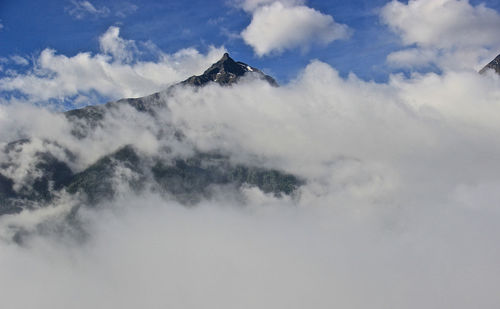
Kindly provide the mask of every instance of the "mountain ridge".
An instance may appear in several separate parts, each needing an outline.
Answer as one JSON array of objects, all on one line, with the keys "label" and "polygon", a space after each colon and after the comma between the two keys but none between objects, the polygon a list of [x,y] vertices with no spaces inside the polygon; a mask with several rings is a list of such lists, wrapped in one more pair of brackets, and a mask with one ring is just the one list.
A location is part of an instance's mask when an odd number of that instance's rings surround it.
[{"label": "mountain ridge", "polygon": [[[143,153],[130,144],[124,145],[102,156],[79,172],[70,169],[71,161],[77,157],[70,150],[60,145],[57,141],[47,140],[42,141],[42,145],[51,145],[31,156],[31,168],[21,184],[17,184],[5,172],[15,170],[17,166],[16,158],[33,142],[29,137],[9,143],[2,149],[4,162],[0,162],[0,215],[20,212],[25,209],[32,209],[48,204],[57,199],[62,191],[73,195],[80,194],[86,204],[95,205],[114,198],[116,194],[115,179],[124,168],[134,177],[120,179],[134,192],[140,192],[147,189],[145,183],[150,184],[154,191],[186,205],[196,204],[203,198],[209,198],[216,187],[232,188],[238,190],[244,186],[256,187],[265,192],[278,196],[293,195],[304,182],[298,177],[283,171],[253,164],[241,164],[234,163],[229,153],[217,152],[205,152],[194,149],[195,153],[187,157],[171,157],[163,158],[161,154],[149,155]],[[159,109],[168,109],[168,96],[173,87],[201,87],[211,84],[227,87],[237,84],[244,75],[251,74],[267,82],[274,87],[278,86],[275,80],[258,69],[241,62],[236,62],[226,52],[221,59],[212,65],[200,75],[193,76],[162,91],[140,98],[128,98],[100,105],[94,105],[63,112],[72,127],[70,134],[78,140],[88,138],[91,133],[106,122],[106,114],[114,109],[118,111],[126,104],[134,108],[136,112],[145,114],[152,121],[158,121],[162,127],[161,134],[170,136],[181,143],[185,140],[182,130],[176,128],[170,123],[163,123],[158,113]],[[66,159],[61,159],[53,155],[49,149],[56,149],[60,153],[64,153]],[[163,136],[156,136],[159,140]]]},{"label": "mountain ridge", "polygon": [[499,55],[482,68],[479,72],[480,74],[484,74],[489,70],[493,70],[498,74],[500,74],[500,53]]},{"label": "mountain ridge", "polygon": [[225,53],[218,61],[213,64],[200,75],[194,75],[182,81],[170,86],[166,89],[149,95],[137,98],[125,98],[99,105],[91,105],[78,109],[66,111],[65,114],[68,118],[85,119],[94,127],[99,120],[104,118],[105,109],[113,108],[120,104],[127,104],[142,112],[154,113],[156,108],[160,107],[165,107],[165,103],[162,99],[162,95],[168,95],[174,88],[183,86],[194,87],[202,87],[211,84],[217,84],[221,86],[232,86],[238,83],[243,76],[251,74],[275,87],[280,87],[274,78],[263,73],[262,71],[243,62],[233,60],[228,53]]}]

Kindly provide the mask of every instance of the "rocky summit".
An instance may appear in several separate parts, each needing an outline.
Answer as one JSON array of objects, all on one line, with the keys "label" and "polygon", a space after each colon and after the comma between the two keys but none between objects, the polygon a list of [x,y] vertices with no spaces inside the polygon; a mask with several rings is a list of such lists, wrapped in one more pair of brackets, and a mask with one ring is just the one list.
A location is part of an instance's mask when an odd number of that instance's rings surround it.
[{"label": "rocky summit", "polygon": [[484,74],[485,73],[489,70],[493,70],[498,74],[500,74],[500,55],[499,55],[489,63],[479,71],[480,74]]},{"label": "rocky summit", "polygon": [[202,86],[208,83],[213,82],[217,83],[220,85],[230,85],[236,83],[240,78],[246,74],[253,74],[258,77],[265,80],[274,86],[278,86],[277,82],[270,76],[266,75],[261,71],[242,62],[236,62],[230,57],[228,53],[225,53],[221,59],[209,68],[201,75],[197,76],[193,76],[181,83],[196,86]]},{"label": "rocky summit", "polygon": [[[285,171],[269,168],[256,164],[247,164],[235,163],[230,153],[218,152],[204,152],[196,149],[189,155],[173,155],[169,145],[163,153],[145,154],[130,144],[124,144],[83,168],[76,169],[78,156],[70,147],[55,140],[26,137],[6,144],[0,151],[0,215],[15,213],[28,209],[40,208],[50,204],[64,196],[78,196],[80,203],[77,208],[84,206],[94,206],[114,198],[118,192],[117,183],[122,186],[125,184],[129,191],[140,193],[146,190],[150,190],[187,205],[195,204],[203,198],[209,197],[219,187],[238,189],[242,187],[256,187],[264,192],[276,195],[293,195],[303,183],[301,179]],[[234,85],[244,76],[248,74],[264,80],[274,87],[278,85],[274,79],[261,71],[242,62],[236,62],[226,53],[219,61],[215,63],[201,75],[192,77],[161,92],[140,98],[132,98],[68,111],[64,114],[71,126],[70,138],[75,141],[90,142],[95,131],[106,126],[109,119],[117,120],[120,110],[126,107],[127,113],[136,113],[149,123],[160,129],[154,132],[158,141],[169,139],[176,145],[180,144],[189,145],[181,129],[161,117],[168,109],[168,98],[174,87],[201,87],[211,83],[222,86]]]}]

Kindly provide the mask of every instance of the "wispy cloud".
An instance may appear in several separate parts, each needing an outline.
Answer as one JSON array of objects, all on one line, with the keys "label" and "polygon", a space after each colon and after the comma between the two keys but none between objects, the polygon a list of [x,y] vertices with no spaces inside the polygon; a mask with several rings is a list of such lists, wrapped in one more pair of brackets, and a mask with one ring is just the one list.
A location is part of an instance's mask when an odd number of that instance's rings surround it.
[{"label": "wispy cloud", "polygon": [[79,1],[71,0],[71,6],[66,8],[65,9],[67,13],[77,19],[82,19],[88,16],[99,17],[104,17],[109,15],[110,11],[106,6],[99,7],[95,7],[91,2],[87,1]]},{"label": "wispy cloud", "polygon": [[15,63],[15,64],[24,66],[29,64],[29,61],[25,58],[21,56],[17,55],[14,55],[9,58]]},{"label": "wispy cloud", "polygon": [[110,7],[104,6],[97,7],[97,6],[88,1],[81,1],[71,0],[71,6],[66,7],[65,10],[67,13],[77,19],[83,19],[87,17],[95,17],[93,18],[102,17],[115,16],[119,18],[124,18],[132,14],[138,10],[138,6],[132,3],[128,2],[120,3],[116,5],[111,5]]},{"label": "wispy cloud", "polygon": [[117,9],[115,13],[115,16],[122,18],[124,18],[132,14],[137,11],[138,7],[137,5],[130,3],[126,2],[124,3],[120,3],[120,5]]}]

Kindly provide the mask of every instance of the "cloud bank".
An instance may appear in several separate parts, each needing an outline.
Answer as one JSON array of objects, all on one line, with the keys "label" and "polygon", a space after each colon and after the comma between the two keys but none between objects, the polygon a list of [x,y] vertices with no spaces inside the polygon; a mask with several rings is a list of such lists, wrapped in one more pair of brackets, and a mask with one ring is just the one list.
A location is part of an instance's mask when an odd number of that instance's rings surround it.
[{"label": "cloud bank", "polygon": [[272,53],[281,53],[286,50],[300,48],[304,50],[315,44],[326,45],[336,40],[349,38],[351,31],[346,25],[335,22],[332,16],[324,14],[312,8],[302,5],[302,1],[245,1],[241,7],[252,14],[252,21],[241,33],[243,40],[254,49],[254,52],[259,56],[268,55]]},{"label": "cloud bank", "polygon": [[[240,198],[224,190],[188,209],[154,192],[132,193],[119,176],[116,185],[124,188],[115,200],[98,206],[82,207],[77,216],[80,223],[76,228],[62,220],[76,201],[65,196],[49,207],[0,218],[1,251],[0,288],[5,292],[3,302],[19,308],[64,308],[161,306],[191,308],[243,307],[303,308],[311,305],[317,308],[388,308],[468,308],[472,307],[493,308],[500,303],[495,293],[500,277],[499,259],[500,175],[497,159],[500,155],[497,139],[500,129],[500,81],[498,77],[460,71],[404,77],[397,75],[382,84],[363,81],[354,76],[343,78],[329,65],[314,60],[291,84],[278,88],[250,78],[235,87],[208,86],[201,89],[181,88],[164,96],[169,108],[161,111],[157,120],[125,106],[108,115],[104,127],[80,141],[71,136],[65,118],[48,111],[26,107],[2,106],[0,110],[0,140],[5,143],[20,135],[32,136],[36,140],[54,139],[77,155],[75,170],[93,162],[85,157],[131,144],[141,151],[168,157],[162,146],[177,151],[216,150],[228,153],[235,162],[254,163],[290,171],[308,181],[296,198],[268,196],[255,188],[242,188]],[[165,139],[154,133],[165,128],[167,123],[184,132],[185,140]],[[34,232],[21,247],[7,240],[19,228]],[[57,151],[47,144],[32,142],[27,149]],[[20,152],[19,165],[27,159]]]}]

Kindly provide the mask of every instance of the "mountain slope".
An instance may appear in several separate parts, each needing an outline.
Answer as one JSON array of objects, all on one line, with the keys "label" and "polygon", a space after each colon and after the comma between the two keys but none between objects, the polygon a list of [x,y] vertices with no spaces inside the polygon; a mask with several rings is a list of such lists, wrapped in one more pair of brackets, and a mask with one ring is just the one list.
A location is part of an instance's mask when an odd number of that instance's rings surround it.
[{"label": "mountain slope", "polygon": [[[78,194],[85,205],[96,205],[101,202],[113,199],[120,190],[119,186],[126,186],[126,190],[138,192],[151,190],[185,204],[195,204],[203,198],[210,197],[213,191],[223,187],[238,191],[240,187],[251,186],[257,187],[266,193],[271,193],[277,196],[293,194],[304,183],[299,178],[286,172],[255,165],[246,165],[234,163],[229,153],[207,153],[197,150],[189,156],[172,155],[170,150],[155,154],[144,154],[132,145],[125,145],[103,156],[92,164],[79,171],[74,171],[71,167],[77,158],[72,152],[54,141],[37,141],[27,138],[6,145],[3,150],[3,155],[0,164],[0,215],[14,213],[48,204],[65,192],[73,195]],[[107,116],[128,106],[133,107],[132,112],[147,118],[143,121],[154,123],[158,122],[157,126],[162,128],[155,138],[159,140],[170,138],[176,143],[186,143],[183,132],[159,116],[161,110],[168,110],[168,94],[175,87],[200,87],[212,83],[222,86],[233,86],[244,76],[249,74],[266,81],[273,86],[277,86],[276,81],[259,70],[244,63],[235,61],[226,54],[201,75],[192,77],[159,93],[140,98],[123,99],[118,101],[65,112],[66,117],[72,125],[71,134],[78,140],[86,140],[97,130],[107,124]],[[24,157],[35,142],[47,146],[46,150]],[[22,161],[29,161],[28,168]]]},{"label": "mountain slope", "polygon": [[489,63],[479,71],[480,74],[484,74],[485,72],[489,70],[493,70],[497,73],[500,74],[500,55],[499,55]]},{"label": "mountain slope", "polygon": [[[237,83],[243,76],[250,75],[266,81],[272,86],[277,87],[278,83],[271,77],[265,74],[260,70],[245,63],[233,60],[226,52],[221,59],[215,63],[202,74],[197,76],[192,76],[185,80],[170,87],[163,91],[139,98],[128,98],[119,100],[115,102],[109,102],[103,105],[89,106],[79,109],[67,111],[65,114],[71,121],[75,122],[83,120],[85,125],[93,129],[104,119],[104,115],[108,110],[116,108],[124,104],[128,104],[140,112],[147,112],[151,114],[155,114],[155,109],[166,107],[166,102],[162,97],[168,96],[172,92],[175,87],[189,86],[200,87],[214,83],[223,86],[231,86]],[[85,136],[85,127],[76,127],[73,133],[76,135]]]}]

